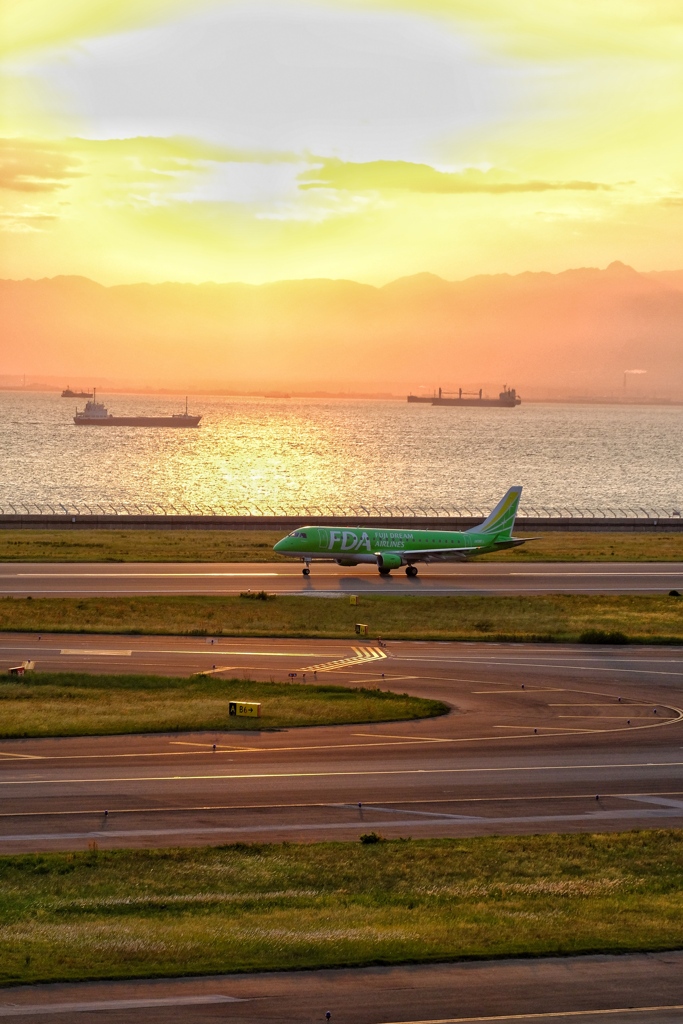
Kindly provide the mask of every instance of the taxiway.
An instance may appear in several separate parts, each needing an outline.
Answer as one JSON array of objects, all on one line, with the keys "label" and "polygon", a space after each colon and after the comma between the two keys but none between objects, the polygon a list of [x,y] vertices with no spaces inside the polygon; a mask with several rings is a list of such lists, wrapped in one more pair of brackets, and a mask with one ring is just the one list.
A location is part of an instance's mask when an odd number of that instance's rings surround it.
[{"label": "taxiway", "polygon": [[272,679],[387,688],[445,700],[453,710],[441,718],[411,722],[268,731],[266,706],[261,731],[11,740],[0,741],[0,852],[85,848],[92,840],[103,846],[154,846],[252,840],[351,839],[372,828],[392,836],[464,835],[683,826],[683,651],[679,648],[557,646],[399,642],[380,647],[337,641],[58,636],[5,635],[0,638],[0,668],[26,658],[40,669],[187,675],[199,671],[244,680],[244,700],[249,700],[249,680]]}]

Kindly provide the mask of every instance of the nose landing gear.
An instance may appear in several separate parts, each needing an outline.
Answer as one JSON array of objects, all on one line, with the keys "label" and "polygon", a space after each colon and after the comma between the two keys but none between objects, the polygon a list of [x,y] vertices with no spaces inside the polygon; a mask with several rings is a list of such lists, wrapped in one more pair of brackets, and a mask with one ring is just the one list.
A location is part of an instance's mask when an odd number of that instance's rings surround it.
[{"label": "nose landing gear", "polygon": [[302,569],[302,575],[306,577],[310,575],[310,569],[307,565],[306,567]]},{"label": "nose landing gear", "polygon": [[405,570],[407,577],[416,577],[418,574],[418,570],[416,566],[412,565],[408,565]]}]

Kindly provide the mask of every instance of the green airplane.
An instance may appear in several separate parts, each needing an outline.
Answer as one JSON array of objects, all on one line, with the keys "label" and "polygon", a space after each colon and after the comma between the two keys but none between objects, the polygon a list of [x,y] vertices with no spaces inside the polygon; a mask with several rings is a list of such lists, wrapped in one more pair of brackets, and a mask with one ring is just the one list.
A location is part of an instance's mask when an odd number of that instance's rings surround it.
[{"label": "green airplane", "polygon": [[309,576],[311,561],[332,561],[342,566],[354,566],[364,563],[376,564],[381,575],[386,575],[404,565],[407,576],[414,577],[418,572],[416,562],[439,562],[464,561],[473,556],[521,545],[526,540],[513,537],[512,533],[522,490],[521,485],[511,488],[482,524],[463,532],[424,530],[376,529],[359,526],[342,528],[311,526],[300,527],[274,545],[274,551],[304,561],[303,576]]}]

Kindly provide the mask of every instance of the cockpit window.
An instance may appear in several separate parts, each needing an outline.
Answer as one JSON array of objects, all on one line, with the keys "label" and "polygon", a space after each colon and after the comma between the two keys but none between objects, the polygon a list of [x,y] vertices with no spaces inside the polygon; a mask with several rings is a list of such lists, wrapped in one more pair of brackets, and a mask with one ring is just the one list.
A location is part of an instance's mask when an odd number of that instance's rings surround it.
[{"label": "cockpit window", "polygon": [[289,535],[292,537],[295,538],[307,539],[307,534],[304,532],[298,531],[296,531]]}]

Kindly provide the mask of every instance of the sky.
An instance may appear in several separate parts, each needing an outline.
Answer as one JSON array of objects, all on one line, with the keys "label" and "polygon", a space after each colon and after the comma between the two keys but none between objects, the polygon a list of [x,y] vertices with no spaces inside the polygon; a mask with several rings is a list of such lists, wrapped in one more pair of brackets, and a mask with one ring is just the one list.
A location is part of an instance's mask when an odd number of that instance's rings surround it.
[{"label": "sky", "polygon": [[425,270],[451,280],[477,275],[607,265],[616,259],[644,271],[682,268],[683,222],[683,7],[678,0],[393,0],[58,0],[2,0],[0,111],[2,143],[0,276],[21,279],[83,274],[105,285],[138,282],[262,282],[304,278],[343,278],[377,285]]}]

